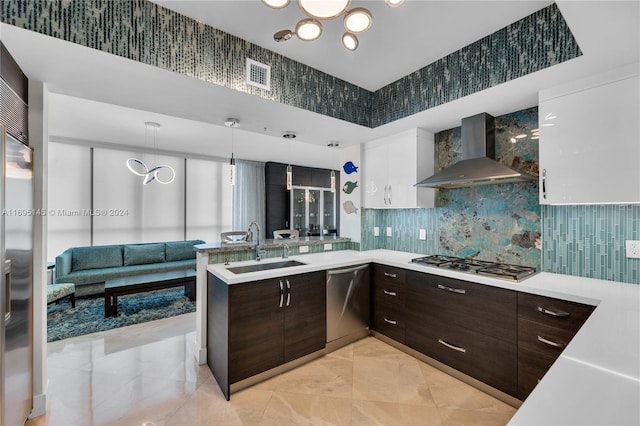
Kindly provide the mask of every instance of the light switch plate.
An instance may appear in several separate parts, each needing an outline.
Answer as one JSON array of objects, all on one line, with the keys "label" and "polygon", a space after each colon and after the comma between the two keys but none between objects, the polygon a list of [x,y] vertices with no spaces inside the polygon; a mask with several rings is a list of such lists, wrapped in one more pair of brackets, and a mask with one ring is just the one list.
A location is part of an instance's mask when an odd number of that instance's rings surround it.
[{"label": "light switch plate", "polygon": [[422,240],[426,240],[426,229],[419,229],[419,239]]},{"label": "light switch plate", "polygon": [[626,245],[625,249],[626,257],[629,258],[640,258],[640,241],[634,240],[626,240]]},{"label": "light switch plate", "polygon": [[373,232],[374,236],[379,236],[380,234],[380,228],[376,226],[375,228],[374,226]]},{"label": "light switch plate", "polygon": [[300,246],[299,249],[299,253],[308,253],[309,251],[309,246]]},{"label": "light switch plate", "polygon": [[324,244],[324,249],[325,251],[329,251],[332,250],[332,244],[328,243],[330,244]]},{"label": "light switch plate", "polygon": [[391,237],[392,235],[392,227],[386,227],[386,235],[387,237]]}]

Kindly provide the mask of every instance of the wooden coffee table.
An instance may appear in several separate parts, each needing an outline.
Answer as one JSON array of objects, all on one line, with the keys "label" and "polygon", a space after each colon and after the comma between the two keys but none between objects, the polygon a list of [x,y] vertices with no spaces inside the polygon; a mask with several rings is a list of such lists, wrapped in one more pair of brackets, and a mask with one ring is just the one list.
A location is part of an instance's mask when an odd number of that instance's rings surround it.
[{"label": "wooden coffee table", "polygon": [[174,287],[184,286],[185,295],[193,302],[196,296],[195,290],[196,274],[196,270],[190,269],[188,270],[181,270],[137,275],[115,279],[105,281],[104,306],[105,304],[105,318],[110,316],[117,317],[117,298],[120,296],[140,293]]}]

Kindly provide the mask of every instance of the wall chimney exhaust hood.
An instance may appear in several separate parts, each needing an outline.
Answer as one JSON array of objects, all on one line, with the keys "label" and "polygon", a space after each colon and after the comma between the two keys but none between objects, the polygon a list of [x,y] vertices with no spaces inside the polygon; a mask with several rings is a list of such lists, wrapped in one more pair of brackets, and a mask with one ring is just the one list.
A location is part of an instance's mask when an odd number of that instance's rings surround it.
[{"label": "wall chimney exhaust hood", "polygon": [[454,188],[503,183],[521,182],[537,180],[537,178],[495,161],[495,140],[494,117],[486,113],[482,113],[462,119],[462,160],[442,170],[430,177],[414,185],[418,187],[449,188]]}]

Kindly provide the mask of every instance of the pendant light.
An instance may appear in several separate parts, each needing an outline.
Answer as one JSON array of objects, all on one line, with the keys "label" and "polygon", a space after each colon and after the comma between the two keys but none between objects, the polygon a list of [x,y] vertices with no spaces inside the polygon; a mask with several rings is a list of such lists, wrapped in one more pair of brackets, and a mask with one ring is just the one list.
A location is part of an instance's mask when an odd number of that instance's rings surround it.
[{"label": "pendant light", "polygon": [[[144,177],[143,185],[147,185],[154,181],[155,181],[161,184],[168,184],[174,181],[175,177],[175,171],[170,165],[158,165],[150,169],[147,166],[143,161],[135,158],[129,158],[126,162],[127,168],[134,174],[138,176]],[[155,122],[145,122],[145,149],[147,148],[148,142],[148,133],[150,129],[154,131],[154,150],[157,164],[157,134],[160,124]],[[165,179],[161,178],[160,173],[163,171],[169,171],[169,177]]]},{"label": "pendant light", "polygon": [[231,146],[230,169],[230,185],[235,185],[236,181],[236,167],[234,155],[234,129],[240,126],[238,119],[234,118],[228,118],[224,124],[231,129]]},{"label": "pendant light", "polygon": [[[293,185],[292,182],[292,167],[290,163],[287,165],[286,174],[286,189],[290,191],[291,190]],[[291,140],[295,138],[296,138],[296,134],[294,132],[290,131],[286,131],[282,134],[285,139],[289,139],[289,150],[291,156]]]},{"label": "pendant light", "polygon": [[[332,167],[332,169],[330,173],[330,189],[333,194],[336,190],[336,176],[335,171]],[[335,148],[339,147],[339,143],[336,141],[332,141],[327,144],[328,147]]]}]

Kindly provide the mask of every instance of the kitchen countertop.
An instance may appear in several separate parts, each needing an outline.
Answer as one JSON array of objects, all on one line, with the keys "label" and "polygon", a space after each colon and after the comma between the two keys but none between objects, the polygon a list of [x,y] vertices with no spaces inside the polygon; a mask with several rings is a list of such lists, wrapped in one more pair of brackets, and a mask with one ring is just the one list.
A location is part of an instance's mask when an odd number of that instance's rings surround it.
[{"label": "kitchen countertop", "polygon": [[[575,424],[640,425],[640,285],[615,282],[542,272],[517,283],[500,279],[409,263],[411,259],[423,255],[388,250],[356,251],[348,250],[292,256],[288,259],[306,263],[305,265],[240,274],[234,274],[221,264],[208,265],[208,270],[229,285],[250,281],[372,262],[504,288],[598,306],[542,380],[511,419],[509,425],[560,425]],[[255,264],[257,261],[233,262],[232,267]],[[282,258],[265,259],[262,263],[279,262]]]},{"label": "kitchen countertop", "polygon": [[[322,236],[318,237],[307,237],[293,238],[271,239],[260,240],[260,247],[264,249],[282,247],[285,243],[290,246],[311,245],[330,243],[340,243],[352,241],[346,237],[332,236]],[[197,251],[201,253],[206,252],[220,252],[235,251],[250,250],[255,248],[255,242],[247,242],[243,241],[235,243],[217,242],[201,244],[194,246]]]}]

